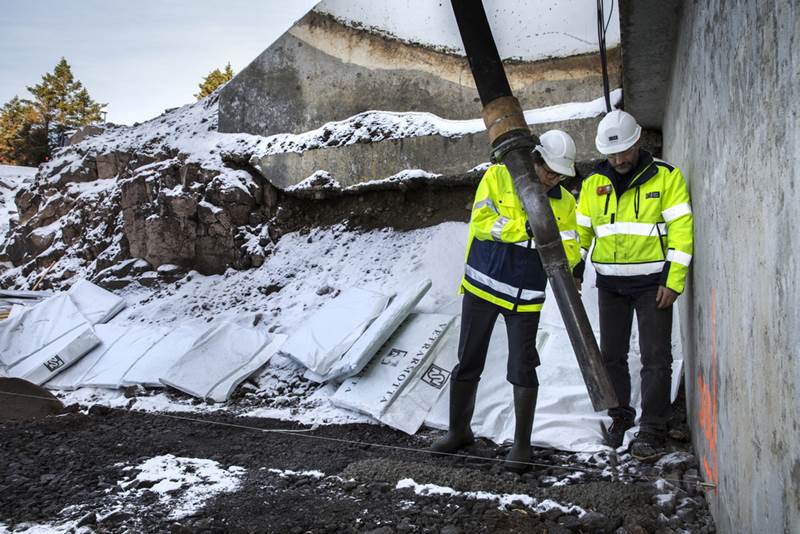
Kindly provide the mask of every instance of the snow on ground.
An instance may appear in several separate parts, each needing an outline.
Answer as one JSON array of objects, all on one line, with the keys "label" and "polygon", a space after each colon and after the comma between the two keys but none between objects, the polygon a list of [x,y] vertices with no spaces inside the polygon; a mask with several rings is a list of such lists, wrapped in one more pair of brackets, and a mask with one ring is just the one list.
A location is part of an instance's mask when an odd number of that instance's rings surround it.
[{"label": "snow on ground", "polygon": [[[382,229],[366,232],[348,231],[342,226],[285,235],[261,268],[245,271],[229,270],[223,275],[205,276],[192,272],[172,286],[156,291],[139,287],[129,288],[119,293],[129,306],[110,321],[110,325],[147,324],[173,327],[190,321],[232,318],[244,313],[261,313],[273,333],[290,333],[315,311],[345,288],[354,286],[385,293],[393,293],[426,278],[431,279],[432,287],[416,308],[421,312],[459,313],[460,305],[458,291],[468,230],[466,224],[451,222],[428,228],[404,232]],[[269,399],[268,405],[255,402],[249,408],[221,405],[208,405],[164,392],[130,399],[121,391],[92,388],[57,393],[66,404],[77,403],[88,405],[98,403],[117,408],[131,407],[149,412],[168,411],[204,412],[237,409],[242,415],[290,420],[305,424],[337,424],[373,421],[367,416],[335,407],[328,401],[335,391],[335,386],[320,386],[299,380],[305,369],[279,354],[255,376],[256,385],[244,384],[245,396]]]},{"label": "snow on ground", "polygon": [[565,506],[557,502],[548,499],[540,501],[528,495],[520,494],[498,494],[484,491],[464,492],[457,491],[452,488],[433,484],[418,484],[412,479],[407,478],[399,481],[394,489],[413,489],[416,495],[438,495],[461,496],[469,499],[494,501],[498,503],[498,508],[503,509],[515,502],[520,502],[537,513],[541,514],[553,509],[557,509],[564,513],[576,513],[580,516],[587,512],[578,506]]},{"label": "snow on ground", "polygon": [[65,518],[94,513],[97,522],[102,523],[117,513],[135,517],[144,493],[148,492],[155,495],[155,500],[146,506],[151,509],[156,506],[163,507],[169,511],[168,519],[175,520],[189,516],[202,509],[207,501],[218,494],[237,491],[246,472],[244,468],[236,466],[225,468],[215,461],[208,459],[175,457],[172,453],[147,459],[137,465],[124,468],[130,475],[117,482],[120,491],[108,493],[99,506],[91,505],[70,506],[62,510],[58,517],[47,524],[21,524],[12,530],[0,522],[0,534],[49,534],[70,533],[77,534],[95,532],[90,528],[77,525],[82,521]]},{"label": "snow on ground", "polygon": [[0,165],[0,237],[4,237],[9,227],[9,222],[11,218],[17,215],[16,206],[14,200],[15,194],[25,182],[30,182],[36,174],[37,169],[33,167],[16,166],[6,165]]},{"label": "snow on ground", "polygon": [[[347,288],[356,287],[390,295],[430,278],[432,287],[416,307],[417,312],[459,314],[460,306],[459,288],[468,228],[465,223],[449,222],[432,227],[404,232],[384,228],[365,232],[347,230],[343,225],[284,235],[262,267],[246,271],[229,270],[221,275],[205,276],[192,272],[177,282],[157,290],[130,287],[121,294],[129,306],[110,321],[112,325],[175,327],[216,319],[235,319],[244,314],[258,314],[271,333],[290,335],[316,311]],[[84,406],[98,403],[117,408],[156,412],[200,412],[223,411],[243,416],[288,420],[311,426],[320,425],[375,422],[369,416],[334,406],[330,401],[338,387],[334,384],[318,385],[303,378],[305,368],[279,353],[239,388],[229,403],[212,405],[167,391],[154,394],[132,393],[128,391],[83,388],[73,392],[57,393],[65,404],[79,403]],[[571,357],[564,361],[563,355],[572,353],[565,333],[559,330],[561,323],[555,300],[549,298],[543,311],[541,344],[547,343],[546,351],[540,346],[543,364],[539,372],[543,384],[535,426],[536,444],[576,451],[596,451],[601,438],[599,423],[605,416],[592,411],[578,368]],[[500,442],[513,436],[513,417],[488,416],[480,409],[476,414],[476,432]],[[438,402],[427,416],[428,424],[437,428],[447,428],[446,404]],[[481,406],[504,406],[504,387],[487,388],[495,395]],[[597,327],[596,298],[585,299],[590,318]],[[633,358],[632,375],[638,375],[638,359]],[[587,288],[592,286],[591,269],[587,271]],[[503,375],[496,375],[499,384],[506,384]],[[638,387],[634,387],[634,403],[638,402]],[[680,367],[674,372],[676,388]],[[677,344],[674,352],[678,359],[680,354]]]},{"label": "snow on ground", "polygon": [[289,470],[284,470],[271,468],[267,470],[271,473],[276,474],[281,477],[288,477],[292,476],[299,477],[307,477],[315,479],[320,479],[325,477],[324,473],[318,470],[297,471]]},{"label": "snow on ground", "polygon": [[0,534],[90,534],[94,532],[90,527],[77,527],[77,521],[66,521],[66,522],[55,524],[25,524],[19,525],[12,530],[0,522]]},{"label": "snow on ground", "polygon": [[[383,229],[366,232],[347,231],[343,226],[313,230],[307,234],[295,233],[284,235],[262,267],[246,271],[229,270],[223,275],[205,276],[192,272],[174,285],[158,291],[137,287],[124,290],[120,293],[129,306],[110,321],[110,325],[147,324],[173,327],[189,321],[233,318],[243,313],[263,313],[272,333],[290,333],[315,311],[345,288],[356,286],[384,293],[393,293],[426,278],[432,279],[432,287],[418,305],[417,311],[458,313],[459,307],[458,287],[461,277],[468,225],[454,222],[407,232]],[[305,424],[337,424],[373,421],[367,416],[335,407],[328,401],[335,391],[334,385],[320,386],[299,380],[305,369],[279,354],[254,378],[257,385],[245,384],[245,395],[269,399],[269,404],[255,403],[247,409],[239,408],[242,415],[290,420]],[[65,403],[96,404],[154,412],[163,411],[203,412],[237,409],[235,405],[209,405],[163,392],[129,399],[121,390],[83,388],[76,391],[57,393]]]},{"label": "snow on ground", "polygon": [[126,470],[139,471],[133,479],[120,481],[119,485],[128,491],[119,494],[119,498],[123,500],[131,496],[139,496],[146,490],[158,494],[160,504],[167,504],[171,508],[170,519],[178,519],[186,516],[201,508],[206,501],[218,493],[236,491],[240,485],[240,480],[246,471],[243,467],[232,466],[225,469],[218,462],[207,459],[187,458],[177,457],[171,454],[151,458],[138,465],[126,468]]}]

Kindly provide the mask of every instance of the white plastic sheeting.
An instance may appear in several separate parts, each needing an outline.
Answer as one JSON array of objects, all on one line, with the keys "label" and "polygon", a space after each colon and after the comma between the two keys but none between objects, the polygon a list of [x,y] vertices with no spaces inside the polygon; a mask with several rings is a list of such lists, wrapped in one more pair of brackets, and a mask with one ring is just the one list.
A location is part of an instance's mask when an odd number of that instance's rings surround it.
[{"label": "white plastic sheeting", "polygon": [[281,352],[290,357],[317,375],[326,376],[333,365],[340,361],[342,357],[368,327],[385,309],[391,297],[360,288],[349,288],[343,290],[340,295],[325,304],[297,329],[289,337],[281,348]]},{"label": "white plastic sheeting", "polygon": [[209,327],[207,323],[200,321],[180,325],[162,338],[137,360],[124,375],[121,382],[123,386],[138,385],[154,388],[163,387],[160,378],[166,375],[167,371],[183,356]]},{"label": "white plastic sheeting", "polygon": [[0,355],[3,365],[10,367],[36,353],[69,333],[79,329],[85,329],[92,326],[72,300],[66,293],[60,293],[0,323]]},{"label": "white plastic sheeting", "polygon": [[[603,448],[600,421],[611,422],[604,413],[594,412],[574,354],[552,293],[548,286],[548,299],[542,313],[537,341],[541,364],[537,369],[540,385],[532,436],[532,442],[536,445],[577,452],[593,452]],[[512,386],[506,381],[507,339],[505,324],[501,316],[494,328],[484,372],[478,389],[475,412],[472,423],[473,432],[499,443],[513,440],[514,423]],[[632,389],[631,405],[640,411],[640,360],[636,324],[634,320],[629,360]],[[595,335],[599,340],[598,323],[597,291],[594,287],[594,271],[588,265],[582,298],[595,331]],[[674,312],[672,399],[676,397],[682,370],[682,356],[677,308]],[[428,415],[425,424],[444,429],[448,426],[449,387]]]},{"label": "white plastic sheeting", "polygon": [[453,320],[453,315],[435,314],[413,314],[402,324],[398,330],[381,349],[359,375],[346,379],[331,399],[334,405],[364,413],[379,418],[406,385],[421,378],[420,370],[425,369],[435,354],[434,350]]},{"label": "white plastic sheeting", "polygon": [[166,327],[154,326],[134,325],[127,327],[123,335],[103,353],[93,366],[86,372],[77,385],[83,387],[119,388],[123,386],[123,379],[132,366],[169,333],[170,329]]},{"label": "white plastic sheeting", "polygon": [[415,434],[423,424],[429,412],[445,391],[449,382],[451,371],[457,362],[457,352],[460,324],[460,317],[457,317],[445,332],[433,350],[433,355],[428,362],[420,367],[419,374],[404,387],[378,418],[383,423],[409,434]]},{"label": "white plastic sheeting", "polygon": [[73,330],[7,369],[7,376],[18,377],[39,385],[43,384],[66,369],[80,359],[94,347],[101,342],[94,333],[91,327],[87,325],[86,327]]},{"label": "white plastic sheeting", "polygon": [[369,326],[357,340],[337,362],[332,365],[328,373],[324,376],[308,374],[306,376],[318,382],[349,377],[358,373],[365,367],[380,348],[391,336],[408,316],[417,304],[431,287],[431,281],[426,279],[407,290],[401,292],[394,296],[388,306]]},{"label": "white plastic sheeting", "polygon": [[88,321],[93,324],[99,324],[107,322],[123,309],[127,306],[123,299],[108,291],[82,278],[72,286],[67,292],[69,296]]},{"label": "white plastic sheeting", "polygon": [[[100,343],[92,329],[93,325],[106,321],[126,306],[123,300],[109,292],[84,280],[80,280],[67,291],[49,297],[35,305],[23,308],[19,313],[15,313],[7,320],[0,322],[0,366],[8,376],[20,377],[40,385],[67,369],[76,362],[87,352]],[[37,294],[32,292],[5,292],[12,295],[23,296]]]},{"label": "white plastic sheeting", "polygon": [[94,333],[100,339],[100,344],[81,358],[73,365],[57,376],[49,380],[44,386],[50,389],[67,390],[74,390],[78,388],[83,378],[109,350],[124,335],[128,329],[127,327],[110,324],[99,324],[94,327]]},{"label": "white plastic sheeting", "polygon": [[217,402],[224,402],[229,398],[235,387],[268,361],[286,339],[286,336],[269,334],[264,326],[253,325],[254,317],[245,317],[236,322],[220,320],[214,323],[170,369],[159,379],[163,384],[173,387],[191,395]]}]

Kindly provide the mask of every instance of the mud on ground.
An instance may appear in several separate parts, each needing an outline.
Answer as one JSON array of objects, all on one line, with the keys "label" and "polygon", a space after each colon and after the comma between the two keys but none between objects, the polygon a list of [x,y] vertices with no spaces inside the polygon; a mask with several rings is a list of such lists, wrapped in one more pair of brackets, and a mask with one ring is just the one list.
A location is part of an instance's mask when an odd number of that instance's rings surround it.
[{"label": "mud on ground", "polygon": [[[29,422],[0,422],[0,527],[21,528],[23,523],[68,525],[76,532],[262,532],[277,533],[370,532],[374,533],[417,532],[471,533],[476,532],[598,532],[633,533],[714,532],[702,491],[697,485],[696,459],[689,453],[676,452],[665,466],[642,466],[626,455],[577,455],[539,448],[533,461],[541,465],[523,475],[506,473],[498,462],[506,450],[482,439],[465,451],[471,458],[431,456],[414,450],[426,448],[440,431],[424,431],[413,437],[381,426],[363,425],[326,426],[295,434],[257,431],[253,429],[304,429],[287,421],[214,415],[155,414],[113,409],[96,405],[87,410]],[[181,458],[214,459],[224,470],[236,465],[244,469],[239,489],[219,494],[184,517],[174,518],[174,507],[147,484],[130,486],[138,464],[166,453]],[[183,486],[166,493],[176,498],[192,488]],[[688,443],[671,442],[672,449],[687,449]]]}]

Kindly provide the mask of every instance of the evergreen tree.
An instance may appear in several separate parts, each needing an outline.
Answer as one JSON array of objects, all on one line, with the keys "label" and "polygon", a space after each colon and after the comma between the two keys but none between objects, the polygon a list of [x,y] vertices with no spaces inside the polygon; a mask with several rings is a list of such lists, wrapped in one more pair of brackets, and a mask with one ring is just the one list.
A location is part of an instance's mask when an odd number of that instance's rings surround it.
[{"label": "evergreen tree", "polygon": [[0,109],[0,164],[35,166],[42,162],[46,158],[47,136],[46,131],[37,121],[37,114],[31,103],[14,97]]},{"label": "evergreen tree", "polygon": [[194,96],[199,100],[207,96],[219,87],[232,79],[234,74],[231,67],[230,62],[228,62],[222,72],[217,68],[212,71],[204,78],[203,82],[198,85],[200,92]]},{"label": "evergreen tree", "polygon": [[103,109],[106,105],[94,101],[80,81],[76,80],[66,59],[62,58],[51,73],[46,73],[39,84],[27,88],[33,97],[33,100],[23,100],[15,97],[0,109],[0,161],[20,165],[38,165],[49,158],[53,149],[60,145],[68,133],[77,128],[101,120]]},{"label": "evergreen tree", "polygon": [[66,59],[62,57],[52,73],[48,73],[42,76],[42,82],[27,89],[34,97],[32,103],[39,117],[39,122],[48,133],[48,157],[51,150],[60,144],[67,133],[80,127],[101,120],[103,108],[107,105],[94,102],[80,81],[76,80]]}]

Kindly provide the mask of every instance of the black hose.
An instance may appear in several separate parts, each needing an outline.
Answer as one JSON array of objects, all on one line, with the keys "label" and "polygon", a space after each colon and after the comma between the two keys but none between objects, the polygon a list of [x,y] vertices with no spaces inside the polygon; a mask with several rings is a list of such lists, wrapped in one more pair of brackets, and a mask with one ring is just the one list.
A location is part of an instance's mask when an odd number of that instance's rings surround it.
[{"label": "black hose", "polygon": [[533,233],[537,251],[549,280],[588,390],[593,407],[598,411],[618,405],[614,388],[602,361],[602,357],[572,276],[552,209],[543,187],[536,174],[531,151],[533,140],[519,103],[511,92],[481,0],[451,0],[453,9],[469,62],[484,109],[482,115],[496,156],[507,168],[512,177],[515,191],[521,200]]},{"label": "black hose", "polygon": [[614,4],[612,0],[610,12],[607,23],[604,14],[604,0],[597,0],[597,19],[598,41],[601,64],[604,95],[607,113],[612,110],[610,99],[610,91],[608,71],[606,47],[606,31],[612,15]]},{"label": "black hose", "polygon": [[484,106],[499,97],[512,96],[512,94],[481,0],[456,0],[451,2],[458,24],[461,37],[481,101]]}]

